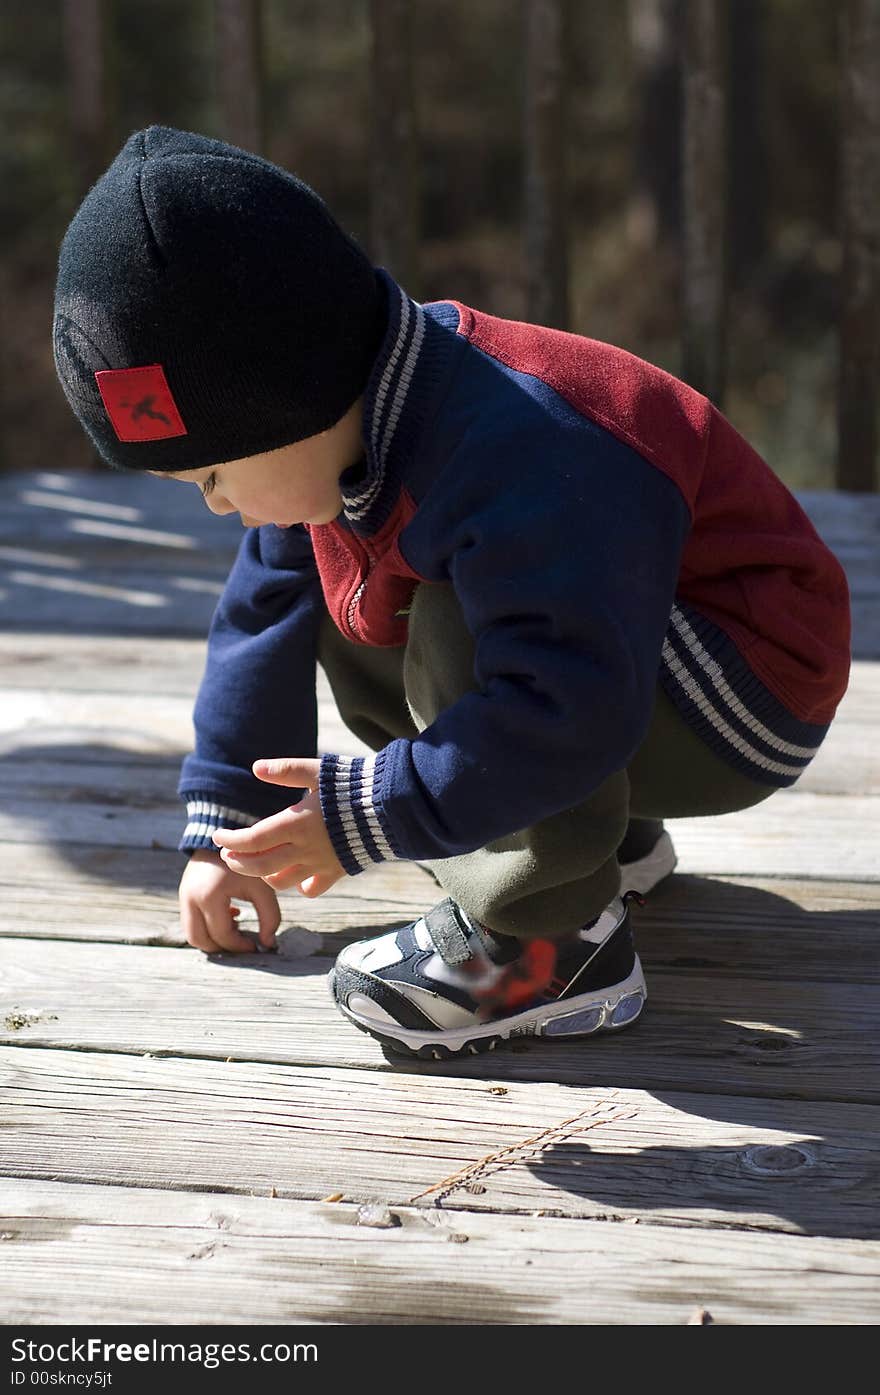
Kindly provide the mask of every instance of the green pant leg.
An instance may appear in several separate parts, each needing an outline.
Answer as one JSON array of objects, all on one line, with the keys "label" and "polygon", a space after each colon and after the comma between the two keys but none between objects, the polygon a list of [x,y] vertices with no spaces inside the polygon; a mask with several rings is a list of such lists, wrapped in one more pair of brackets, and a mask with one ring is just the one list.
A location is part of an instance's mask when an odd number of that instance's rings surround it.
[{"label": "green pant leg", "polygon": [[640,818],[665,818],[692,817],[726,813],[751,807],[775,792],[772,787],[753,781],[725,762],[687,725],[666,693],[658,685],[651,722],[644,741],[628,765],[631,815]]},{"label": "green pant leg", "polygon": [[[627,769],[615,773],[581,804],[467,854],[429,863],[441,886],[472,915],[502,933],[523,936],[563,934],[600,912],[619,890],[620,874],[615,854],[625,834],[630,815],[647,819],[727,812],[757,804],[773,790],[748,780],[721,760],[686,725],[660,688],[646,738]],[[375,750],[395,736],[412,736],[465,692],[474,689],[473,644],[451,585],[423,584],[415,590],[407,644],[405,649],[372,650],[345,640],[328,619],[322,629],[319,653],[345,723]]]},{"label": "green pant leg", "polygon": [[322,619],[318,642],[318,660],[325,672],[341,717],[345,724],[357,737],[374,750],[380,749],[397,737],[414,737],[418,732],[406,702],[403,676],[404,646],[373,648],[345,639],[327,612]]},{"label": "green pant leg", "polygon": [[[623,770],[606,780],[587,802],[465,854],[429,862],[432,871],[442,886],[467,912],[498,932],[519,936],[565,933],[603,909],[619,890],[619,870],[615,854],[627,828],[629,800],[627,775]],[[452,586],[442,584],[422,584],[414,594],[404,666],[404,678],[408,702],[420,731],[465,692],[474,689],[474,646]]]},{"label": "green pant leg", "polygon": [[[600,912],[619,890],[620,876],[616,855],[631,818],[655,819],[720,813],[750,807],[771,795],[773,788],[751,781],[719,758],[684,722],[659,685],[645,740],[627,768],[612,775],[581,804],[467,854],[430,862],[439,883],[473,916],[502,933],[521,936],[552,935],[573,929]],[[409,705],[420,730],[464,692],[475,689],[473,670],[474,646],[451,585],[422,585],[416,593],[410,618],[410,633],[404,661],[404,679]]]},{"label": "green pant leg", "polygon": [[[624,773],[608,781],[585,808],[560,815],[466,855],[437,860],[429,864],[441,887],[476,917],[505,933],[535,933],[536,915],[546,916],[543,897],[552,896],[554,917],[564,916],[563,930],[581,924],[588,914],[583,911],[583,848],[606,840],[609,847],[604,866],[594,871],[595,894],[603,907],[617,891],[619,875],[614,853],[626,830],[627,782]],[[451,586],[425,584],[417,589],[410,621],[408,645],[381,650],[354,643],[343,636],[327,614],[319,632],[318,655],[345,725],[372,749],[379,749],[396,737],[413,737],[473,685],[473,645]]]}]

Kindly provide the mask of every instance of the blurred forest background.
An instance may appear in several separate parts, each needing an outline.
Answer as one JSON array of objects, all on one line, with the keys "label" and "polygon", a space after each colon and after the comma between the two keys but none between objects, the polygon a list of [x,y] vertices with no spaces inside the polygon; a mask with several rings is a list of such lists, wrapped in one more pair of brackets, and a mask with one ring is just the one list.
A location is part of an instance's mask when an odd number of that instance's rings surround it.
[{"label": "blurred forest background", "polygon": [[[842,263],[840,206],[841,6],[833,0],[732,0],[723,10],[728,49],[725,375],[722,409],[792,487],[834,487]],[[80,199],[132,130],[157,121],[235,141],[217,55],[217,8],[211,0],[106,0],[102,7],[102,149],[99,167],[88,169],[72,103],[69,68],[71,3],[3,0],[0,69],[0,310],[0,469],[98,468],[55,380],[51,349],[52,300],[58,244]],[[615,343],[682,376],[682,77],[673,39],[685,0],[583,0],[569,9],[566,205],[569,282],[567,328]],[[524,245],[524,40],[522,0],[411,0],[411,81],[417,133],[418,261],[406,269],[388,265],[418,301],[453,297],[508,318],[531,319]],[[261,105],[255,120],[260,152],[300,175],[320,192],[343,225],[379,260],[371,227],[373,23],[370,0],[261,0],[260,21]]]}]

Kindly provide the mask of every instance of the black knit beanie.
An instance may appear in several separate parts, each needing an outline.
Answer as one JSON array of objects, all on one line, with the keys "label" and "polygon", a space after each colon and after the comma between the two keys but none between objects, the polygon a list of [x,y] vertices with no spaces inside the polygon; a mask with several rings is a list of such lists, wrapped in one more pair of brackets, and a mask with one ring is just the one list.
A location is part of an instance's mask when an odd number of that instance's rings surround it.
[{"label": "black knit beanie", "polygon": [[220,141],[161,125],[135,132],[85,198],[71,222],[60,248],[53,331],[56,370],[71,406],[103,458],[113,467],[179,472],[234,460],[287,445],[329,428],[345,414],[364,389],[385,328],[384,291],[372,265],[311,188],[275,164]]}]

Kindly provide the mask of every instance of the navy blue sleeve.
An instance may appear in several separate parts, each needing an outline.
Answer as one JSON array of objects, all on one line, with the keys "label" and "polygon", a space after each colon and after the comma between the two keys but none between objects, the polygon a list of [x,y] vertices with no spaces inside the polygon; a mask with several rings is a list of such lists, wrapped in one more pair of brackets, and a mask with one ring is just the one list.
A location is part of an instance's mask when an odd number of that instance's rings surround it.
[{"label": "navy blue sleeve", "polygon": [[611,774],[624,768],[643,740],[652,714],[658,669],[691,515],[678,489],[663,473],[608,433],[589,424],[551,440],[530,429],[453,462],[426,495],[401,541],[404,556],[423,577],[452,582],[474,644],[474,689],[451,705],[415,739],[397,739],[371,759],[330,758],[322,777],[322,794],[335,847],[348,871],[356,873],[381,857],[430,858],[467,852],[584,801]]},{"label": "navy blue sleeve", "polygon": [[188,822],[178,849],[214,848],[210,835],[217,826],[247,826],[296,802],[303,792],[262,783],[250,770],[257,758],[283,754],[313,756],[317,750],[316,657],[317,630],[324,603],[310,539],[306,530],[298,526],[285,530],[268,525],[246,531],[210,625],[206,664],[194,708],[195,748],[183,761],[177,792],[187,805]]}]

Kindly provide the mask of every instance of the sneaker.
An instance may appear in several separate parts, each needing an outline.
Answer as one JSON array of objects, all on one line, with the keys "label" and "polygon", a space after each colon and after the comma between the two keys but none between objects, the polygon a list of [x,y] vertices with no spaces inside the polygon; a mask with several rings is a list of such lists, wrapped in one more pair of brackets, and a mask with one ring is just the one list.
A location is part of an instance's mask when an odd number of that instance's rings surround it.
[{"label": "sneaker", "polygon": [[646,998],[645,980],[633,944],[627,898],[616,897],[596,920],[561,940],[521,940],[495,935],[471,920],[450,897],[404,928],[345,947],[329,976],[329,989],[338,1007],[353,1024],[398,1052],[436,1060],[490,1050],[510,1038],[532,1036],[565,1039],[628,1026],[640,1015]]},{"label": "sneaker", "polygon": [[633,819],[629,823],[626,836],[617,853],[621,874],[620,896],[630,891],[645,895],[673,871],[677,864],[677,857],[670,837],[659,820]]}]

